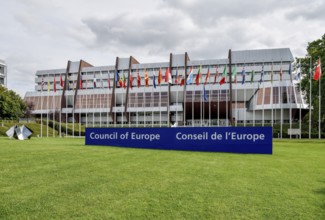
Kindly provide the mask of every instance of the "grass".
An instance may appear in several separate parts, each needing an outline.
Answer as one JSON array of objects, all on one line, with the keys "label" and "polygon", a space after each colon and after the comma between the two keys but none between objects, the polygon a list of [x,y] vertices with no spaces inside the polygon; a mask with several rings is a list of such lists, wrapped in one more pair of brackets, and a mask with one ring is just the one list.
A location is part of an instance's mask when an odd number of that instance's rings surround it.
[{"label": "grass", "polygon": [[84,146],[84,139],[56,138],[33,138],[27,141],[8,140],[7,138],[0,138],[0,219],[66,219],[70,218],[91,219],[325,219],[325,141],[278,141],[274,141],[274,155],[246,155],[238,154],[151,150],[111,147],[94,147]]}]

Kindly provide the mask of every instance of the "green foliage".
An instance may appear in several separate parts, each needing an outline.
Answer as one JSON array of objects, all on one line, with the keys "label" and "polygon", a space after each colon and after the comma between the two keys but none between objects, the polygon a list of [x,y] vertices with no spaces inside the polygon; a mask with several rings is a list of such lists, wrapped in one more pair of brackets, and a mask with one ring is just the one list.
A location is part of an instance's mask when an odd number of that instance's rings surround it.
[{"label": "green foliage", "polygon": [[[302,89],[306,94],[307,102],[312,104],[311,105],[313,109],[311,117],[313,121],[318,121],[319,115],[319,81],[311,80],[312,82],[311,101],[310,98],[310,78],[309,76],[311,71],[312,78],[314,73],[318,58],[320,58],[322,63],[322,75],[320,79],[321,81],[321,90],[323,94],[324,94],[325,90],[325,75],[324,77],[325,71],[325,33],[320,40],[318,39],[312,42],[308,43],[307,50],[308,54],[305,58],[301,59],[302,69],[302,74],[305,76],[301,83]],[[321,99],[321,115],[322,131],[325,132],[325,95],[322,94]],[[319,123],[315,123],[314,126],[317,127]]]},{"label": "green foliage", "polygon": [[26,104],[20,96],[13,91],[6,88],[0,85],[0,119],[8,119],[17,120],[24,115],[27,108]]},{"label": "green foliage", "polygon": [[324,219],[325,213],[324,169],[325,165],[325,141],[274,141],[274,155],[252,155],[179,151],[146,150],[129,148],[84,146],[84,139],[64,138],[33,138],[27,141],[0,140],[0,199],[0,218],[5,219]]}]

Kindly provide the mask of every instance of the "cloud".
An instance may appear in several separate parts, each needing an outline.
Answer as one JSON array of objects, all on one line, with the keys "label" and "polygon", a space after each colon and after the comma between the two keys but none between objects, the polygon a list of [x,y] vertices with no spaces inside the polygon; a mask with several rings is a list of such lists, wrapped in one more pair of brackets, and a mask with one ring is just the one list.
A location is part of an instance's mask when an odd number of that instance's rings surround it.
[{"label": "cloud", "polygon": [[67,61],[83,59],[96,66],[101,65],[114,65],[116,56],[123,57],[133,56],[142,63],[155,62],[168,62],[170,52],[175,54],[188,52],[191,60],[221,58],[227,57],[228,49],[239,50],[269,48],[290,47],[294,56],[303,56],[308,42],[318,39],[324,34],[323,28],[325,21],[324,17],[325,3],[321,0],[285,0],[280,2],[275,0],[256,1],[252,0],[243,1],[237,0],[222,1],[208,0],[139,0],[135,1],[121,0],[116,2],[95,0],[90,5],[87,0],[63,0],[49,1],[27,0],[14,0],[12,1],[0,1],[0,6],[3,19],[0,20],[0,42],[6,42],[1,45],[0,58],[5,60],[8,65],[8,86],[23,96],[26,91],[33,91],[35,72],[40,69],[48,69],[65,68]]}]

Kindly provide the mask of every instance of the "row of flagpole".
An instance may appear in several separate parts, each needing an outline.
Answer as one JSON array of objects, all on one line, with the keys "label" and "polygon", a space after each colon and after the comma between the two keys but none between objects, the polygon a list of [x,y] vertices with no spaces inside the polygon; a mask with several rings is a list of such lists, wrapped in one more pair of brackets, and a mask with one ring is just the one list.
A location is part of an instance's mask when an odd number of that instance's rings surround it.
[{"label": "row of flagpole", "polygon": [[[318,63],[315,71],[314,80],[319,80],[319,118],[318,123],[319,127],[319,137],[321,137],[321,85],[320,80],[321,73],[320,60],[319,58]],[[207,98],[207,94],[205,88],[206,82],[210,80],[210,69],[208,66],[208,71],[206,77],[205,83],[203,85],[203,90],[200,91],[203,92],[203,97],[201,94],[201,102],[209,100],[209,127],[211,124],[211,84],[209,81],[209,98]],[[219,81],[218,71],[218,67],[216,67],[216,74],[214,82],[215,84],[218,79],[218,90],[218,127],[219,125],[219,101],[221,88],[220,87],[226,82],[225,78],[227,65],[225,65],[221,80]],[[292,118],[292,94],[294,87],[292,80],[292,76],[290,75],[290,87],[289,102],[290,108],[289,117]],[[193,74],[193,67],[190,67],[190,72],[186,80],[187,85],[193,84],[194,75]],[[49,103],[50,85],[48,80],[47,107],[47,119],[46,123],[49,124]],[[171,72],[167,67],[165,78],[165,82],[170,83],[172,79]],[[201,65],[198,70],[197,75],[195,80],[195,84],[201,84]],[[175,121],[178,122],[178,88],[176,91],[176,114]],[[192,126],[194,126],[194,102],[195,96],[193,93],[192,100]],[[179,83],[178,78],[178,69],[176,69],[176,75],[175,84],[184,85],[185,81],[184,75],[183,77],[184,82]],[[42,76],[41,103],[41,110],[42,112],[43,103],[42,90],[43,92],[44,80]],[[261,77],[258,86],[264,81],[263,77],[264,73],[264,65],[263,63],[261,73]],[[145,86],[148,87],[148,83],[149,79],[148,74],[144,69],[145,79]],[[282,130],[283,110],[281,105],[281,117],[280,121],[281,125],[281,138],[282,136]],[[74,136],[74,111],[72,111],[72,130]],[[68,135],[67,129],[68,119],[68,112],[66,108],[66,135]],[[280,103],[282,106],[282,85],[280,86]],[[245,67],[243,67],[242,74],[244,85],[245,81]],[[55,94],[56,91],[56,82],[54,76],[53,90]],[[236,65],[234,66],[234,70],[231,74],[235,76],[237,75]],[[282,83],[282,65],[281,63],[280,74],[280,79],[281,85]],[[271,76],[271,81],[273,85],[273,64],[272,63]],[[237,110],[237,90],[234,96],[236,96],[235,100],[236,112]],[[264,107],[262,110],[262,123],[264,126]],[[79,113],[79,129],[81,126],[81,110]],[[53,112],[53,127],[55,127],[55,112]],[[160,86],[159,78],[162,77],[161,72],[159,68],[158,83]],[[54,110],[55,108],[55,100],[53,94],[52,103]],[[301,130],[301,105],[300,106],[300,119],[299,126]],[[60,113],[60,130],[59,136],[61,136],[61,110]],[[94,88],[96,88],[96,83],[97,81],[94,74]],[[94,110],[93,112],[93,126],[95,125],[94,121],[95,119]],[[255,112],[253,112],[253,123],[255,123]],[[311,125],[309,125],[309,139],[311,132]],[[155,75],[153,72],[153,82],[155,85]],[[60,85],[63,87],[61,83],[62,81],[62,75],[60,75]],[[161,102],[161,88],[159,94],[160,104]],[[228,102],[228,92],[226,92],[226,102]],[[68,106],[68,99],[66,94],[66,107]],[[272,126],[273,124],[273,108],[271,114],[272,120]],[[201,124],[202,126],[203,115],[200,115]],[[251,78],[254,79],[254,69],[251,74],[252,74]],[[153,88],[157,88],[154,84],[150,93],[153,93]],[[86,111],[86,125],[88,125],[87,117],[88,115]],[[289,66],[289,75],[291,72],[291,63]],[[121,82],[118,76],[116,84]],[[143,89],[143,100],[145,100],[145,93]],[[47,138],[49,135],[49,130],[47,125]],[[146,115],[144,111],[144,124],[146,124],[145,118]],[[160,108],[160,125],[161,123],[161,106]],[[43,136],[43,129],[41,126],[41,136]],[[292,127],[291,120],[289,120],[290,126],[290,130]],[[41,113],[41,122],[43,119],[43,113]],[[273,96],[273,86],[272,85],[271,92]],[[72,97],[72,102],[74,106],[74,97]],[[265,88],[263,82],[263,95]],[[244,93],[246,99],[246,86]],[[273,107],[273,98],[271,95],[272,105]],[[199,111],[203,114],[201,106]],[[246,111],[245,113],[245,126],[246,124]],[[102,116],[100,111],[100,124],[101,122],[101,116]],[[95,91],[93,89],[93,96],[95,95]],[[122,113],[122,124],[124,119]],[[88,104],[85,105],[88,111]],[[310,68],[310,78],[311,76],[311,66]],[[152,114],[152,124],[154,122]],[[123,74],[123,78],[125,82],[125,77]],[[87,92],[86,99],[87,104],[87,98],[88,94]],[[226,110],[226,115],[228,112],[228,108]],[[116,127],[116,119],[114,123]],[[102,82],[102,73],[101,75],[101,81]],[[310,84],[310,92],[311,90],[311,83]],[[88,90],[88,85],[85,89]],[[199,105],[202,106],[203,102]],[[138,83],[139,81],[138,77],[137,79]],[[102,87],[104,83],[101,83]],[[100,97],[100,101],[101,103],[101,95]],[[92,97],[93,101],[94,101],[94,97]],[[311,117],[309,122],[311,123]],[[53,136],[55,135],[53,130]],[[139,78],[139,73],[137,75]],[[300,105],[302,101],[300,100]],[[100,108],[102,107],[100,103]],[[146,107],[144,103],[144,108]],[[226,109],[228,105],[226,104]],[[309,118],[311,115],[309,113]],[[115,73],[118,75],[118,72]],[[195,90],[192,91],[195,93]],[[81,108],[81,104],[79,107]],[[123,104],[123,97],[122,102]],[[236,124],[237,126],[237,119]],[[132,78],[132,72],[131,75]],[[139,88],[139,82],[138,85]],[[116,97],[116,91],[115,94]],[[311,97],[311,91],[310,94]],[[311,107],[310,110],[311,113]],[[153,109],[152,112],[153,115]],[[108,118],[108,112],[107,115]]]}]

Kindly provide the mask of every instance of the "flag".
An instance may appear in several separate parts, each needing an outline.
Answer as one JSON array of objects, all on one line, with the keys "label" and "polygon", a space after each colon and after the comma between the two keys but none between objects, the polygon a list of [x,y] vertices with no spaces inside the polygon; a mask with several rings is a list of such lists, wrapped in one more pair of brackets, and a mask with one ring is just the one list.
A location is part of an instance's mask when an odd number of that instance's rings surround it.
[{"label": "flag", "polygon": [[154,71],[153,73],[153,85],[155,89],[156,87],[156,75]]},{"label": "flag", "polygon": [[190,72],[187,78],[186,85],[187,83],[187,85],[192,83],[193,79],[193,66],[190,68]]},{"label": "flag", "polygon": [[245,84],[245,76],[246,78],[245,65],[242,70],[242,84]]},{"label": "flag", "polygon": [[54,79],[53,86],[54,92],[56,92],[56,79],[54,75]]},{"label": "flag", "polygon": [[226,81],[226,76],[227,72],[226,71],[227,65],[225,65],[222,76],[222,78],[219,83],[221,85],[225,83]]},{"label": "flag", "polygon": [[236,65],[235,65],[232,71],[232,81],[233,79],[235,84],[237,81],[236,82],[237,76],[237,72]]},{"label": "flag", "polygon": [[96,77],[94,73],[93,84],[93,88],[96,88],[97,85],[95,84],[97,83],[96,80],[97,82]]},{"label": "flag", "polygon": [[318,63],[316,67],[313,79],[317,81],[318,80],[320,79],[321,75],[321,62],[319,57],[318,62]]},{"label": "flag", "polygon": [[149,87],[149,79],[147,71],[145,69],[145,74],[144,72],[145,76],[145,86],[148,87]]},{"label": "flag", "polygon": [[209,83],[210,73],[210,67],[208,67],[207,75],[206,76],[205,83],[206,85],[208,81]]},{"label": "flag", "polygon": [[264,71],[264,64],[262,65],[261,76],[259,81],[260,85],[263,81]]},{"label": "flag", "polygon": [[225,83],[226,79],[226,77],[224,77],[220,80],[219,84],[221,85]]},{"label": "flag", "polygon": [[292,83],[292,79],[291,68],[291,62],[289,65],[289,69],[288,73],[290,76],[290,80]]},{"label": "flag", "polygon": [[199,85],[201,80],[201,67],[200,65],[195,81],[196,81],[196,85]]},{"label": "flag", "polygon": [[280,71],[280,81],[282,81],[282,66],[281,64]]},{"label": "flag", "polygon": [[300,79],[301,71],[301,64],[299,63],[298,62],[297,66],[295,78],[295,80],[299,80]]},{"label": "flag", "polygon": [[82,75],[80,75],[80,81],[79,85],[80,89],[83,89],[82,79]]},{"label": "flag", "polygon": [[123,73],[122,80],[121,80],[123,88],[125,89],[126,87],[126,78],[123,70]]},{"label": "flag", "polygon": [[216,73],[214,79],[214,85],[216,82],[219,74],[218,73],[218,67],[216,67]]},{"label": "flag", "polygon": [[271,84],[273,84],[273,64],[272,62],[271,71]]},{"label": "flag", "polygon": [[203,97],[205,102],[208,101],[207,94],[206,95],[205,84],[203,87]]},{"label": "flag", "polygon": [[182,74],[180,81],[180,86],[184,86],[185,84],[185,80],[183,75]]},{"label": "flag", "polygon": [[44,87],[44,79],[42,75],[41,87],[41,91],[43,91]]},{"label": "flag", "polygon": [[254,78],[255,72],[256,71],[252,70],[251,75],[251,79],[250,83],[253,83],[254,82]]},{"label": "flag", "polygon": [[138,71],[137,76],[137,83],[138,89],[141,85],[141,79]]},{"label": "flag", "polygon": [[172,83],[172,79],[171,74],[169,67],[166,69],[165,78],[165,82],[167,82],[171,84]]},{"label": "flag", "polygon": [[129,86],[131,90],[133,86],[133,83],[132,85],[133,81],[132,72],[130,72]]},{"label": "flag", "polygon": [[161,68],[159,69],[158,78],[158,85],[160,85],[161,84],[163,80],[162,75]]},{"label": "flag", "polygon": [[179,82],[178,81],[178,69],[176,69],[176,73],[175,82],[176,86]]},{"label": "flag", "polygon": [[47,83],[48,91],[49,93],[50,90],[50,83],[49,79]]},{"label": "flag", "polygon": [[64,86],[63,80],[62,77],[62,73],[60,76],[60,85],[62,89]]}]

